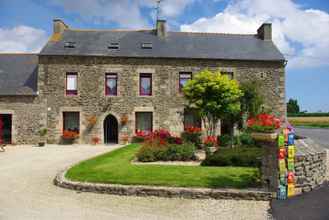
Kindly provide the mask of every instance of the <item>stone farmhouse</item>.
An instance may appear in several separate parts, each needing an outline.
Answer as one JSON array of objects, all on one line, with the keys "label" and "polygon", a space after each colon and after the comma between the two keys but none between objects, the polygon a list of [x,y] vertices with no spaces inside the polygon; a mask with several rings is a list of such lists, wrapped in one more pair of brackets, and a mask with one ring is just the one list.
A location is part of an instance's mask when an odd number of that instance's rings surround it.
[{"label": "stone farmhouse", "polygon": [[53,34],[39,54],[0,54],[0,120],[3,127],[2,137],[7,143],[22,144],[36,144],[40,138],[38,133],[41,128],[48,128],[47,143],[60,143],[64,129],[80,133],[76,143],[90,143],[95,136],[103,143],[122,142],[122,138],[130,138],[138,131],[148,131],[160,128],[164,128],[178,134],[188,125],[202,126],[200,121],[191,110],[184,109],[184,100],[181,90],[182,86],[198,72],[203,69],[218,70],[241,82],[257,79],[262,83],[262,91],[266,99],[266,106],[278,115],[285,116],[285,59],[272,41],[271,24],[265,23],[253,34],[192,33],[167,31],[165,20],[158,20],[155,29],[149,30],[83,30],[73,29],[57,18],[53,23]]}]

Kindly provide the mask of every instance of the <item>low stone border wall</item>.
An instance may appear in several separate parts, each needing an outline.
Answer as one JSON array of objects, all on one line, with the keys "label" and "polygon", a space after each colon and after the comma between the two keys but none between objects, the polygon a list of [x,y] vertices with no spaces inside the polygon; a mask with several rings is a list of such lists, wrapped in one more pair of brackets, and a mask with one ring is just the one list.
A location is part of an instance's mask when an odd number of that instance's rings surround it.
[{"label": "low stone border wall", "polygon": [[54,180],[54,184],[60,187],[78,191],[100,193],[105,194],[109,194],[131,196],[145,196],[170,197],[175,197],[193,199],[224,199],[247,200],[253,200],[268,201],[272,199],[272,193],[258,190],[250,190],[228,189],[218,189],[196,188],[170,187],[141,186],[137,185],[130,185],[108,184],[93,183],[79,182],[71,181],[65,178],[66,170],[57,175]]},{"label": "low stone border wall", "polygon": [[310,191],[320,185],[326,180],[327,164],[327,154],[326,150],[317,144],[312,140],[308,138],[302,139],[296,140],[295,144],[297,149],[295,160],[295,170],[296,192],[298,194]]}]

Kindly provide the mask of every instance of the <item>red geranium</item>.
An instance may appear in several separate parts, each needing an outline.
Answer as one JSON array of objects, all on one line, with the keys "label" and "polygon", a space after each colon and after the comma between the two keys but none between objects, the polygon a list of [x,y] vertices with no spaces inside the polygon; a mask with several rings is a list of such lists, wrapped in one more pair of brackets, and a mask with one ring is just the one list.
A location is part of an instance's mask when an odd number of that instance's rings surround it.
[{"label": "red geranium", "polygon": [[264,113],[260,114],[259,113],[256,117],[248,119],[247,122],[247,126],[252,129],[257,130],[268,130],[268,131],[280,128],[281,124],[281,120],[273,115],[272,115]]},{"label": "red geranium", "polygon": [[65,139],[73,139],[78,138],[79,134],[79,133],[74,131],[64,130],[63,133],[62,137]]},{"label": "red geranium", "polygon": [[217,137],[215,136],[207,136],[204,141],[204,144],[209,146],[213,147],[218,145]]},{"label": "red geranium", "polygon": [[192,126],[187,126],[186,128],[185,126],[185,131],[189,133],[197,133],[201,132],[201,128]]}]

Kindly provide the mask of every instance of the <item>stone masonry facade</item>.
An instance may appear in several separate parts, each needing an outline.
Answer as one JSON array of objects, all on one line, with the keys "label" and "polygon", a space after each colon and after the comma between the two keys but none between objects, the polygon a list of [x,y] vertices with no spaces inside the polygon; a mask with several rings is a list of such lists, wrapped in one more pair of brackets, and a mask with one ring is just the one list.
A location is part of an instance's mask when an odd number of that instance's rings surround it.
[{"label": "stone masonry facade", "polygon": [[[102,57],[75,57],[41,56],[39,63],[39,74],[45,78],[45,94],[47,101],[47,126],[49,131],[48,138],[48,143],[57,143],[62,135],[62,111],[80,111],[80,137],[78,143],[90,143],[93,137],[99,137],[104,142],[103,121],[110,113],[119,121],[119,141],[121,135],[126,133],[131,137],[135,132],[135,112],[153,112],[153,129],[165,128],[177,134],[183,131],[182,114],[184,110],[184,99],[178,88],[179,72],[191,72],[195,74],[201,70],[207,68],[211,70],[220,70],[224,72],[232,72],[234,78],[241,82],[247,80],[257,79],[262,82],[263,93],[266,98],[266,107],[279,115],[285,115],[284,67],[282,63],[268,62],[201,60],[163,59],[110,58]],[[118,95],[114,97],[106,97],[104,91],[105,73],[118,73]],[[65,96],[65,76],[66,72],[78,72],[78,96]],[[139,97],[139,73],[151,73],[153,93],[150,97]],[[97,122],[90,130],[87,119],[92,116],[96,116]],[[120,118],[124,115],[128,115],[128,122],[124,129],[120,124]]]},{"label": "stone masonry facade", "polygon": [[[260,81],[262,93],[265,99],[265,109],[271,111],[278,116],[286,117],[285,96],[285,60],[283,56],[271,41],[271,24],[263,24],[257,31],[257,35],[243,35],[167,32],[165,20],[158,20],[156,30],[142,31],[84,31],[72,29],[59,19],[55,19],[53,24],[54,32],[45,46],[37,56],[37,74],[33,80],[38,83],[32,95],[18,95],[16,90],[7,96],[5,88],[6,82],[0,79],[0,114],[10,114],[12,118],[11,129],[11,142],[15,144],[36,144],[40,140],[39,131],[43,128],[48,128],[47,143],[61,143],[64,127],[64,113],[73,112],[75,122],[70,121],[70,129],[74,130],[78,123],[79,137],[75,143],[90,143],[97,138],[103,143],[107,142],[104,135],[116,136],[115,140],[121,142],[132,137],[136,130],[136,113],[141,112],[152,113],[152,130],[164,128],[179,136],[184,129],[183,118],[186,101],[179,90],[179,74],[188,72],[194,75],[205,69],[227,73],[239,82],[254,80]],[[105,95],[106,74],[114,72],[117,76],[117,96],[111,96]],[[148,96],[140,96],[140,74],[151,74],[152,95]],[[76,95],[67,95],[67,73],[74,73],[77,79],[74,83]],[[18,85],[23,86],[15,80],[9,80],[13,89]],[[109,118],[117,125],[109,132]],[[21,76],[27,76],[23,69],[17,73]],[[0,60],[0,64],[4,61],[3,67],[8,66],[8,61]],[[121,123],[123,118],[128,118],[127,123]],[[9,70],[7,74],[13,76],[13,70]],[[143,48],[145,41],[149,48]],[[92,125],[90,118],[96,119]]]}]

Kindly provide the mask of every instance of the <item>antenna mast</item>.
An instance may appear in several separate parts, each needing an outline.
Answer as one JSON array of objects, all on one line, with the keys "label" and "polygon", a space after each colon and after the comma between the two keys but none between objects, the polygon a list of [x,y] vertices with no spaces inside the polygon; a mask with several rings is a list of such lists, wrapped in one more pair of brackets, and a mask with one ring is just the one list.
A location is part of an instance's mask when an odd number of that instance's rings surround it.
[{"label": "antenna mast", "polygon": [[158,20],[159,19],[160,9],[160,4],[162,0],[157,0],[156,3],[157,1],[156,12],[156,19]]}]

